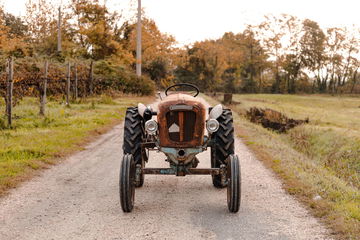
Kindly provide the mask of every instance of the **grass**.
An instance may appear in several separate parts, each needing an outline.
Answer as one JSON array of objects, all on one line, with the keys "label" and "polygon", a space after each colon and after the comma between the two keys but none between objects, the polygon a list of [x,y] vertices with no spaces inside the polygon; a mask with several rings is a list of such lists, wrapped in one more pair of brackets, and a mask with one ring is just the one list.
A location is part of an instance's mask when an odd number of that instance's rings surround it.
[{"label": "grass", "polygon": [[[0,195],[6,194],[7,190],[18,185],[19,182],[32,176],[35,170],[45,168],[57,162],[57,158],[65,156],[70,153],[80,149],[83,143],[87,141],[91,137],[104,131],[110,126],[121,121],[124,117],[126,107],[137,104],[138,101],[146,103],[151,101],[151,98],[129,97],[112,98],[108,96],[101,96],[78,101],[73,103],[68,107],[64,105],[59,101],[54,100],[48,102],[47,107],[46,117],[39,116],[38,100],[34,98],[26,98],[19,103],[14,109],[14,113],[13,128],[6,128],[5,117],[0,121]],[[4,103],[0,102],[1,109],[3,109]]]},{"label": "grass", "polygon": [[[235,118],[238,136],[242,138],[248,146],[265,164],[273,169],[283,180],[289,193],[296,196],[309,207],[315,216],[319,217],[330,226],[333,231],[339,238],[352,239],[358,239],[360,235],[360,109],[360,98],[354,97],[339,97],[308,95],[310,96],[252,94],[254,95],[234,95],[235,104],[231,108],[238,113]],[[285,134],[278,134],[270,130],[265,129],[246,120],[244,113],[251,107],[270,108],[281,112],[292,118],[299,119],[309,118],[311,123],[294,128]]]}]

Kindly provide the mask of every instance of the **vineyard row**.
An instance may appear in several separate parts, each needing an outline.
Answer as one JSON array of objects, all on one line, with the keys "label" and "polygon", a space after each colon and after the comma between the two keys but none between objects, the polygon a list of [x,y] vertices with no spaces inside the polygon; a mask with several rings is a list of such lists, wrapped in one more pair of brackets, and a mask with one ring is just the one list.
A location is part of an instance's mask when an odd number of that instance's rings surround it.
[{"label": "vineyard row", "polygon": [[[59,68],[53,68],[51,73],[49,70],[49,62],[45,60],[43,71],[34,67],[34,65],[30,65],[32,71],[28,71],[29,68],[20,69],[19,67],[14,68],[14,58],[10,58],[6,61],[5,74],[1,74],[0,81],[0,92],[3,96],[5,101],[5,110],[8,126],[12,127],[12,111],[14,104],[14,92],[17,98],[30,94],[30,93],[38,95],[40,100],[40,115],[45,115],[45,110],[48,92],[57,94],[61,93],[65,95],[66,105],[69,105],[71,96],[76,100],[79,96],[80,91],[82,96],[92,95],[94,91],[94,84],[93,63],[92,61],[87,69],[82,65],[74,64],[72,67],[70,62],[66,64],[66,73],[64,74],[59,71]],[[79,75],[78,69],[81,69],[81,78]],[[15,74],[18,68],[19,73]]]}]

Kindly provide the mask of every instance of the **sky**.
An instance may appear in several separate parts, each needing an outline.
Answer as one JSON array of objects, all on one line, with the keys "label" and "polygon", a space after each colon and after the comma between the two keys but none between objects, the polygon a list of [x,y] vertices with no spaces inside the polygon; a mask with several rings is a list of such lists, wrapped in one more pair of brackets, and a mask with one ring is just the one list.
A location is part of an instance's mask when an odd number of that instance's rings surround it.
[{"label": "sky", "polygon": [[[231,31],[237,33],[242,31],[246,24],[254,24],[259,23],[264,20],[263,15],[272,14],[276,15],[284,13],[293,15],[303,19],[308,18],[317,22],[324,28],[338,26],[350,26],[355,25],[360,28],[360,0],[245,0],[142,0],[142,5],[147,16],[155,20],[160,30],[174,36],[180,45],[189,44],[196,41],[221,37],[223,33]],[[123,10],[124,14],[133,15],[135,12],[137,0],[107,0],[106,3],[108,7],[114,10]],[[4,4],[6,10],[16,15],[25,15],[25,2],[28,0],[1,0]],[[58,5],[61,0],[52,0],[54,5]]]}]

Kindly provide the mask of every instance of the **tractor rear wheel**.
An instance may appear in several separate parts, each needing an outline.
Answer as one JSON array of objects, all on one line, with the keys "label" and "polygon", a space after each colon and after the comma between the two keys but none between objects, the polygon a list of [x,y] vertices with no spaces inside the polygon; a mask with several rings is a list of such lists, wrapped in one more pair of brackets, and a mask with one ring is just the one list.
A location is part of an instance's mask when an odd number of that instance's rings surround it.
[{"label": "tractor rear wheel", "polygon": [[[212,139],[214,139],[214,144],[211,148],[211,168],[219,168],[221,164],[228,164],[226,160],[230,154],[234,154],[234,133],[233,120],[232,113],[230,109],[224,109],[222,114],[217,120],[219,123],[219,127],[218,131],[212,134]],[[213,175],[212,177],[213,185],[218,188],[223,188],[227,186],[227,182],[223,183],[222,184],[220,175]]]},{"label": "tractor rear wheel", "polygon": [[227,188],[227,202],[228,208],[230,212],[234,213],[238,212],[240,206],[241,196],[241,178],[240,165],[238,157],[235,155],[231,154],[228,159],[227,174],[228,183]]},{"label": "tractor rear wheel", "polygon": [[[147,160],[145,156],[148,155],[142,151],[146,151],[140,146],[142,142],[145,137],[145,133],[143,125],[143,119],[139,113],[137,107],[131,107],[127,109],[125,118],[124,127],[124,132],[123,151],[124,155],[128,154],[132,154],[134,159],[135,165],[140,164],[143,168]],[[136,187],[140,187],[143,186],[144,180],[144,174],[141,174],[140,181],[136,183]]]}]

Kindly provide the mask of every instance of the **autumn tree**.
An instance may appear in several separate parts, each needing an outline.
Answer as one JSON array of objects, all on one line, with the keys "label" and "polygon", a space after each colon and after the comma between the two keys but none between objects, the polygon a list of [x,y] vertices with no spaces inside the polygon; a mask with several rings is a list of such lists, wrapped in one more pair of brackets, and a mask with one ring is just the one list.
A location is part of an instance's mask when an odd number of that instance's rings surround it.
[{"label": "autumn tree", "polygon": [[10,55],[19,57],[23,57],[26,53],[26,36],[27,27],[20,18],[13,15],[9,13],[6,13],[0,6],[0,55],[6,56],[10,56]]},{"label": "autumn tree", "polygon": [[[176,42],[174,37],[159,30],[154,20],[144,17],[142,20],[142,64],[143,72],[151,77],[151,79],[155,81],[158,86],[165,87],[171,83],[173,79],[173,71],[175,67],[177,55],[176,50],[174,46]],[[133,23],[126,21],[121,28],[120,31],[122,38],[119,42],[123,43],[125,49],[132,53],[133,57],[133,67],[135,67],[136,51],[136,23]]]},{"label": "autumn tree", "polygon": [[320,92],[325,92],[327,84],[328,73],[324,73],[325,62],[326,56],[324,51],[325,49],[325,43],[326,37],[323,31],[320,27],[317,22],[307,19],[303,21],[303,35],[300,41],[301,45],[301,50],[302,58],[304,65],[309,71],[313,72],[315,76],[317,88]]},{"label": "autumn tree", "polygon": [[284,37],[287,43],[284,47],[284,51],[285,55],[283,59],[282,65],[283,71],[284,69],[285,74],[284,92],[291,93],[296,93],[297,82],[302,75],[304,74],[302,70],[303,66],[302,60],[300,40],[302,36],[302,27],[301,20],[296,17],[289,15],[285,15],[284,19],[285,18],[283,30],[285,31]]},{"label": "autumn tree", "polygon": [[267,56],[264,49],[261,45],[259,40],[255,39],[254,33],[249,26],[243,33],[239,34],[239,41],[240,49],[239,49],[242,53],[242,58],[238,64],[242,81],[242,90],[245,92],[257,92],[258,88],[261,91],[263,87],[262,79],[261,79],[263,71],[268,67]]},{"label": "autumn tree", "polygon": [[54,31],[54,23],[56,23],[56,10],[51,2],[47,0],[40,0],[36,1],[32,0],[28,0],[26,3],[26,15],[25,20],[27,27],[28,31],[29,39],[32,43],[38,45],[43,44],[45,39],[49,36],[50,33]]},{"label": "autumn tree", "polygon": [[76,17],[76,23],[74,27],[75,40],[79,41],[83,49],[83,56],[97,60],[104,59],[110,56],[118,54],[121,49],[120,44],[114,40],[114,28],[117,17],[116,12],[110,13],[106,7],[97,0],[90,1],[84,0],[72,0],[72,9],[73,13]]},{"label": "autumn tree", "polygon": [[[338,57],[335,62],[337,62],[337,71],[335,71],[335,76],[336,74],[337,82],[335,79],[331,79],[334,87],[336,93],[339,87],[343,87],[347,84],[352,84],[352,90],[356,81],[359,67],[359,61],[356,56],[358,55],[360,46],[359,33],[359,29],[354,29],[350,30],[345,28],[342,31],[344,36],[339,53],[340,53],[341,57],[342,58]],[[337,35],[337,38],[342,38]]]},{"label": "autumn tree", "polygon": [[4,54],[5,46],[8,41],[8,29],[5,24],[5,17],[4,19],[5,13],[3,9],[2,5],[0,5],[0,55],[2,55]]},{"label": "autumn tree", "polygon": [[281,62],[283,58],[283,54],[282,50],[283,48],[283,44],[282,40],[285,34],[284,30],[284,26],[283,22],[286,21],[287,15],[281,15],[281,17],[277,17],[273,15],[265,16],[265,21],[258,25],[256,30],[257,36],[261,41],[262,44],[266,50],[266,52],[270,57],[274,64],[273,65],[275,80],[273,87],[273,92],[278,93],[280,92],[280,86],[281,82],[280,71]]},{"label": "autumn tree", "polygon": [[204,90],[211,91],[217,90],[221,87],[223,87],[221,78],[225,70],[229,67],[226,60],[226,53],[223,45],[220,40],[206,40],[201,42],[196,42],[191,48],[187,48],[185,52],[187,61],[182,63],[182,65],[178,66],[176,70],[176,76],[178,81],[191,82],[197,84],[200,88]]},{"label": "autumn tree", "polygon": [[240,90],[246,92],[256,92],[258,82],[262,85],[261,78],[261,74],[266,67],[267,57],[259,41],[254,38],[254,34],[249,27],[244,32],[236,34],[229,32],[225,33],[222,37],[216,40],[207,40],[195,43],[192,47],[187,50],[188,58],[187,62],[177,69],[177,78],[190,80],[191,79],[205,90],[212,91],[221,90],[219,91],[232,92]]}]

